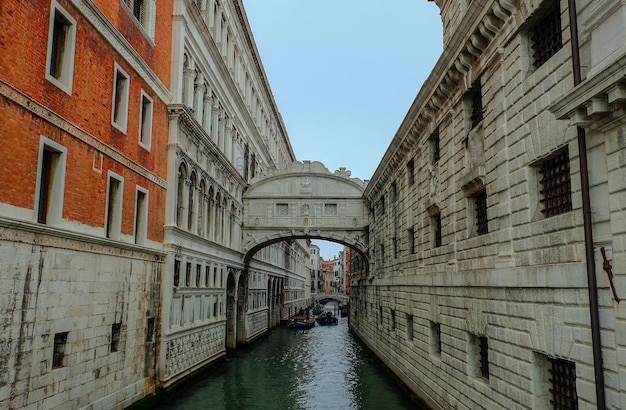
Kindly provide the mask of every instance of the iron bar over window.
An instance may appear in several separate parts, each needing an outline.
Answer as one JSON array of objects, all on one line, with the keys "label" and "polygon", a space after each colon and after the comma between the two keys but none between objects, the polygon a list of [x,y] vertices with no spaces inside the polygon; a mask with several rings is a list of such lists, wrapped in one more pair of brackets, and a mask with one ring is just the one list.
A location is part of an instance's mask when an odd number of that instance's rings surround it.
[{"label": "iron bar over window", "polygon": [[532,30],[531,39],[533,54],[533,64],[536,68],[541,66],[562,48],[561,17],[558,2],[553,6],[547,14],[537,21]]},{"label": "iron bar over window", "polygon": [[553,394],[551,402],[555,410],[573,410],[578,409],[578,401],[576,389],[576,376],[575,363],[560,359],[556,359],[548,358],[552,365],[550,370],[552,387],[549,391]]},{"label": "iron bar over window", "polygon": [[540,183],[542,187],[540,191],[542,197],[541,201],[543,205],[542,213],[547,217],[567,212],[572,209],[570,165],[568,150],[565,150],[560,153],[553,156],[541,164],[539,172],[542,176]]},{"label": "iron bar over window", "polygon": [[486,189],[484,188],[474,196],[476,215],[476,219],[477,233],[480,235],[488,233],[488,228],[487,205],[487,196]]}]

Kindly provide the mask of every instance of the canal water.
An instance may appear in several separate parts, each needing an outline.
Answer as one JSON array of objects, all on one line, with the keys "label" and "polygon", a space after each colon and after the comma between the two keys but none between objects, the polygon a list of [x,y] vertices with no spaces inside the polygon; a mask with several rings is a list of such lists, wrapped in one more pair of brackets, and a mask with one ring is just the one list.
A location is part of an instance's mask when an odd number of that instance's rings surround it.
[{"label": "canal water", "polygon": [[193,382],[177,389],[161,400],[157,409],[181,409],[240,410],[244,409],[299,410],[353,409],[378,410],[422,409],[418,404],[411,402],[386,374],[356,341],[348,330],[348,318],[340,318],[338,326],[317,326],[308,330],[292,330],[282,327],[274,330],[250,349],[238,352]]}]

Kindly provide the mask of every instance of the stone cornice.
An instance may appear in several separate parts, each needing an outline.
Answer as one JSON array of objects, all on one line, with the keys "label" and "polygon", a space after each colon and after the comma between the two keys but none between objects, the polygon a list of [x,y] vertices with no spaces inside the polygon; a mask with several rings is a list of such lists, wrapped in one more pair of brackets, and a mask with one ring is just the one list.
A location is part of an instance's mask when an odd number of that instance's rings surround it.
[{"label": "stone cornice", "polygon": [[130,66],[134,69],[159,97],[166,104],[170,102],[172,97],[170,92],[158,76],[154,73],[150,67],[130,44],[111,23],[95,4],[90,0],[69,0],[72,5],[79,10],[88,21]]},{"label": "stone cornice", "polygon": [[[221,52],[200,12],[199,7],[194,4],[193,0],[186,0],[186,8],[188,12],[183,18],[188,17],[197,30],[198,38],[202,40],[202,44],[207,47],[209,53],[211,53],[212,60],[216,63],[214,66],[223,80],[211,85],[215,87],[219,87],[226,86],[228,90],[235,90],[222,93],[231,99],[233,103],[248,114],[245,118],[236,117],[235,126],[240,130],[245,129],[236,122],[245,122],[253,134],[249,137],[252,142],[256,140],[254,145],[263,156],[269,160],[274,160],[268,148],[263,141],[265,137],[260,134],[261,127],[257,127],[253,117],[246,107],[246,103],[225,62]],[[275,120],[284,138],[288,141],[287,135],[282,123],[282,119],[279,115]],[[270,161],[262,166],[268,168],[275,168],[278,164],[273,164]],[[260,82],[266,87],[267,80],[264,74],[260,78]],[[219,98],[220,104],[226,107],[227,98]],[[190,44],[199,40],[192,38],[186,38],[186,42]],[[269,103],[277,113],[274,100],[272,98]],[[235,111],[231,105],[227,114],[232,118],[231,112]],[[256,58],[256,48],[250,51],[254,58]],[[290,151],[290,155],[294,155],[291,145],[287,145]],[[252,139],[255,134],[256,138]]]},{"label": "stone cornice", "polygon": [[571,90],[549,107],[549,111],[555,114],[557,119],[569,119],[571,124],[594,129],[602,129],[610,127],[614,124],[620,124],[626,122],[624,111],[626,104],[626,54],[603,70],[592,77],[587,79]]},{"label": "stone cornice", "polygon": [[476,73],[472,72],[483,53],[490,45],[507,21],[517,11],[516,0],[474,0],[448,42],[430,74],[420,90],[382,159],[365,191],[365,196],[371,200],[393,179],[390,173],[402,163],[407,161],[407,155],[429,129],[432,125],[432,121],[438,120],[438,112],[445,102],[454,96],[452,90],[467,86],[462,80],[466,78],[470,80]]},{"label": "stone cornice", "polygon": [[55,247],[63,249],[123,257],[138,259],[161,261],[167,253],[159,249],[145,247],[125,242],[121,242],[102,237],[98,237],[42,224],[32,223],[0,217],[0,239],[15,241],[17,232],[19,236],[19,242],[48,247]]},{"label": "stone cornice", "polygon": [[240,0],[232,0],[233,8],[234,6],[238,18],[246,41],[252,56],[255,67],[259,76],[262,80],[265,93],[274,115],[277,125],[281,131],[280,133],[292,159],[296,161],[296,157],[292,147],[285,127],[282,118],[274,100],[272,92],[260,59],[258,50],[257,50],[245,12]]},{"label": "stone cornice", "polygon": [[161,178],[124,155],[110,146],[106,144],[46,107],[17,90],[10,85],[0,80],[0,95],[20,106],[24,109],[64,131],[75,138],[99,151],[129,169],[163,188],[167,188],[167,181]]}]

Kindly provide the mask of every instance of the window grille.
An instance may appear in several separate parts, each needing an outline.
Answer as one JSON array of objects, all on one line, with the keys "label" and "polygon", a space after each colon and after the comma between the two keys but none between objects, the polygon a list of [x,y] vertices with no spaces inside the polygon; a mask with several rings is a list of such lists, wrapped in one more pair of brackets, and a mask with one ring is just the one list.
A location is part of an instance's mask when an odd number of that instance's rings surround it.
[{"label": "window grille", "polygon": [[573,410],[578,409],[578,401],[576,389],[576,376],[575,363],[566,360],[549,358],[552,366],[550,370],[551,377],[550,380],[552,387],[550,390],[552,397],[551,402],[555,410]]},{"label": "window grille", "polygon": [[480,81],[476,81],[470,90],[468,90],[468,95],[471,107],[470,117],[471,127],[473,129],[482,121],[483,117],[482,95],[482,91]]},{"label": "window grille", "polygon": [[542,187],[540,191],[542,197],[541,201],[543,205],[542,213],[547,217],[568,212],[572,210],[571,187],[569,154],[567,150],[553,156],[541,164],[539,172],[542,176],[540,183]]},{"label": "window grille", "polygon": [[544,17],[537,21],[532,30],[531,39],[533,54],[533,65],[536,69],[541,66],[562,48],[561,17],[558,2],[555,5]]},{"label": "window grille", "polygon": [[479,365],[482,378],[489,379],[489,371],[488,348],[488,339],[485,337],[479,337],[479,347],[480,351],[479,358]]},{"label": "window grille", "polygon": [[476,218],[477,233],[480,235],[488,233],[488,228],[487,205],[487,196],[486,189],[482,188],[474,197],[475,204]]}]

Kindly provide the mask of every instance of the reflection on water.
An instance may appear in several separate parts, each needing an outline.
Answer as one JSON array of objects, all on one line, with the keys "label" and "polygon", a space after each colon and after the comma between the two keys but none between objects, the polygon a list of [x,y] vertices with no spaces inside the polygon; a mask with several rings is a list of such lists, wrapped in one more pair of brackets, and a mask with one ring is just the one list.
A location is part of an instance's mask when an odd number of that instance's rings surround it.
[{"label": "reflection on water", "polygon": [[160,404],[159,409],[225,409],[229,410],[252,409],[308,409],[312,410],[339,409],[415,409],[417,404],[411,403],[356,342],[349,332],[346,318],[341,318],[336,326],[316,326],[309,330],[299,331],[282,328],[273,331],[251,349],[237,353],[196,381],[175,391]]}]

